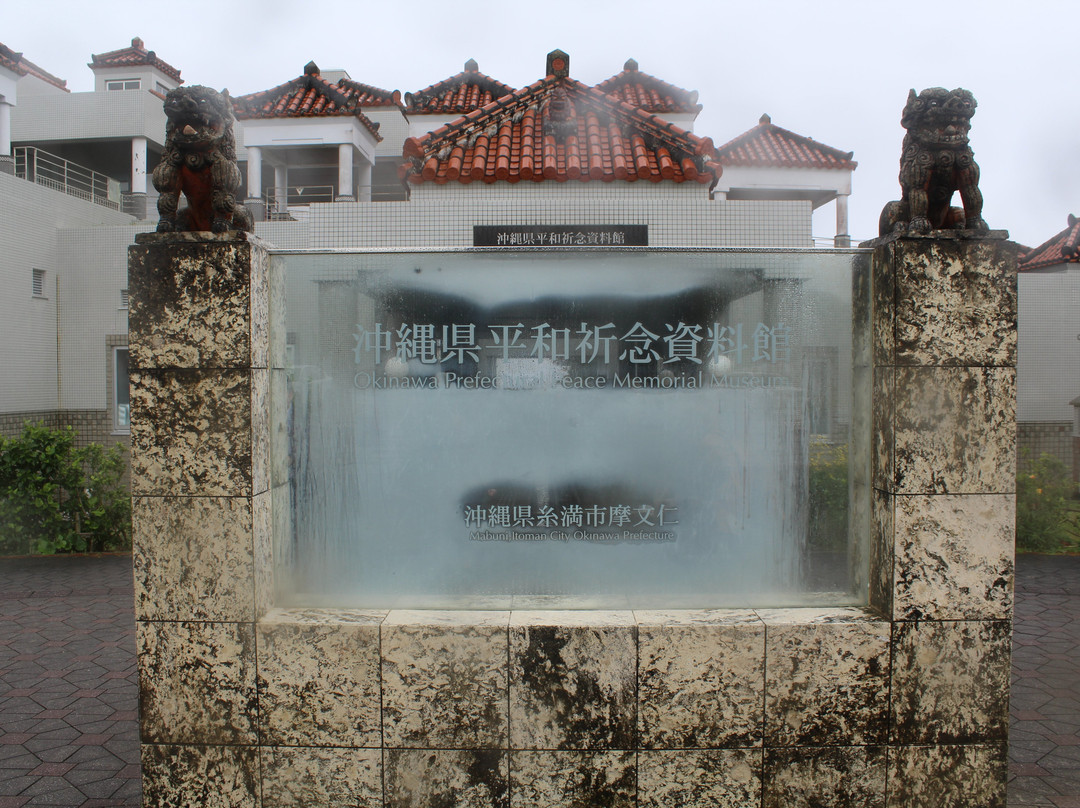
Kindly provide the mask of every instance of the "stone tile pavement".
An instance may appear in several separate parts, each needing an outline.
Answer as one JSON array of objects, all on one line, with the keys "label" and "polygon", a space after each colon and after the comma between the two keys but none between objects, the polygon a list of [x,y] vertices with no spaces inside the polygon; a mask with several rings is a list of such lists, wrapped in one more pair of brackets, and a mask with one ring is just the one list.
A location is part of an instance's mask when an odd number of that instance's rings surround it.
[{"label": "stone tile pavement", "polygon": [[[130,556],[91,558],[0,559],[0,808],[129,808],[140,805],[137,693]],[[1008,808],[1080,808],[1080,558],[1021,556],[1017,566]]]},{"label": "stone tile pavement", "polygon": [[1011,695],[1009,808],[1040,806],[1055,808],[1080,808],[1080,557],[1019,556],[1017,566]]},{"label": "stone tile pavement", "polygon": [[130,555],[94,558],[0,559],[0,808],[99,808],[141,805],[132,575]]}]

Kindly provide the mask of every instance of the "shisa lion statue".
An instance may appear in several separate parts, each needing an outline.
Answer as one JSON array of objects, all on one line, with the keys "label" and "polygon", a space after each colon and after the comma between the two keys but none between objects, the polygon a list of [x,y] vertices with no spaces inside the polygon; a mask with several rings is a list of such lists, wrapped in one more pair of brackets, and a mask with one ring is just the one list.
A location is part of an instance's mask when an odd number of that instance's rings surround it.
[{"label": "shisa lion statue", "polygon": [[[253,221],[250,212],[235,200],[235,193],[241,182],[241,175],[237,165],[231,101],[227,91],[220,93],[203,85],[172,89],[165,98],[164,109],[167,118],[165,147],[160,161],[152,175],[154,187],[159,191],[157,232],[194,231],[226,232],[232,230],[252,231]],[[178,211],[181,192],[186,198],[188,206]]]},{"label": "shisa lion statue", "polygon": [[[969,143],[971,120],[977,105],[973,95],[965,89],[928,88],[916,95],[914,88],[910,91],[901,121],[907,132],[904,139],[899,178],[902,191],[901,200],[888,203],[882,212],[879,227],[882,236],[892,233],[925,234],[933,230],[965,230],[985,234],[990,230],[982,217],[983,198],[978,186],[980,172]],[[950,206],[954,191],[959,192],[964,208]]]}]

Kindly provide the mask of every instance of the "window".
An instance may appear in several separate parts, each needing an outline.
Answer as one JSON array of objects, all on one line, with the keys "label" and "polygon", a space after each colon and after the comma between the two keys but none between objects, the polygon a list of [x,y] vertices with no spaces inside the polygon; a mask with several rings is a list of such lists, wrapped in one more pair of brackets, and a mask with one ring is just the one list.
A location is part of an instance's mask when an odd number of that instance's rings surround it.
[{"label": "window", "polygon": [[129,301],[128,288],[120,289],[120,309],[129,309]]},{"label": "window", "polygon": [[41,298],[45,296],[44,292],[45,278],[45,270],[37,269],[32,269],[32,297]]},{"label": "window", "polygon": [[159,93],[163,95],[167,95],[171,89],[160,82],[155,82],[155,90]]},{"label": "window", "polygon": [[116,347],[113,351],[113,418],[114,428],[118,431],[126,432],[130,429],[129,412],[129,402],[128,373],[129,353],[127,347]]},{"label": "window", "polygon": [[141,79],[124,79],[122,80],[110,80],[106,82],[106,91],[137,90],[141,88]]}]

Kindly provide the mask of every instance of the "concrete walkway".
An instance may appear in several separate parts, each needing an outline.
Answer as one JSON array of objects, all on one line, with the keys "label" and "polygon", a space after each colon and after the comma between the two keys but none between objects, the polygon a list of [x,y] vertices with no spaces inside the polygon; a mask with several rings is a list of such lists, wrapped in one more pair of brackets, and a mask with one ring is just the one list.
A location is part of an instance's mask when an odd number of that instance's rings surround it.
[{"label": "concrete walkway", "polygon": [[[0,560],[0,808],[126,808],[140,805],[140,789],[134,625],[130,557],[62,558]],[[1017,568],[1008,807],[1080,808],[1080,558],[1021,556]]]}]

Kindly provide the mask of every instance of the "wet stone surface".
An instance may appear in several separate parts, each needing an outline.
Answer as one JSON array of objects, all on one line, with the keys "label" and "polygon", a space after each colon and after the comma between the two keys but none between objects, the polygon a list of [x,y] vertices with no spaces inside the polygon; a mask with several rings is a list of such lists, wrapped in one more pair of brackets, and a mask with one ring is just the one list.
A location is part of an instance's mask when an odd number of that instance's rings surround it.
[{"label": "wet stone surface", "polygon": [[385,752],[385,808],[414,808],[418,806],[468,808],[509,808],[509,785],[507,752],[492,750],[458,750],[394,749]]},{"label": "wet stone surface", "polygon": [[168,496],[241,496],[256,493],[253,489],[252,413],[254,392],[258,390],[253,370],[212,371],[204,370],[136,372],[131,373],[131,475],[133,494]]},{"label": "wet stone surface", "polygon": [[334,749],[291,747],[272,747],[261,750],[263,765],[262,796],[262,808],[350,808],[379,805],[382,799],[382,752],[376,749]]},{"label": "wet stone surface", "polygon": [[982,743],[1005,740],[1008,732],[1008,695],[1010,623],[1006,621],[896,622],[893,627],[892,654],[892,742],[903,744]]},{"label": "wet stone surface", "polygon": [[507,627],[509,611],[463,613],[461,623],[424,621],[423,613],[393,611],[383,625],[381,648],[384,743],[391,747],[506,748],[508,731],[507,714]]},{"label": "wet stone surface", "polygon": [[[636,745],[636,627],[632,625],[595,626],[585,627],[533,624],[526,613],[515,613],[510,625],[510,744],[513,749],[633,749]],[[521,622],[515,622],[517,614],[524,615]]]},{"label": "wet stone surface", "polygon": [[[130,556],[96,558],[0,559],[0,805],[10,808],[135,808],[141,804],[132,572]],[[1075,808],[1080,802],[1080,619],[1080,558],[1020,556],[1017,565],[1010,710],[1007,808]],[[508,765],[459,751],[442,763],[423,750],[401,750],[398,759],[387,753],[397,772],[409,771],[415,754],[420,771],[435,765],[458,795],[476,795],[477,801],[458,804],[508,805],[501,784],[509,778],[523,784],[538,767],[548,772],[532,786],[537,801],[551,794],[582,794],[581,763],[606,771],[603,780],[590,781],[618,805],[633,805],[619,783],[627,776],[627,753],[572,752],[558,761],[551,752],[510,752]],[[749,778],[717,783],[713,756],[728,756],[732,750],[638,751],[638,805],[722,806],[746,804],[723,801],[757,775],[756,750],[721,767],[726,776],[743,773]],[[148,745],[143,762],[150,777],[161,776],[168,764],[173,789],[156,789],[147,805],[191,805],[181,785],[212,763],[229,802],[195,802],[200,805],[254,806],[249,752],[232,747],[206,747],[205,752],[181,758],[178,746]],[[964,771],[965,790],[973,786],[968,776],[1001,765],[1002,742],[936,746],[916,743],[890,753],[890,766],[912,771]],[[372,750],[265,748],[260,753],[277,767],[303,771],[327,755],[345,773],[354,799],[373,771]],[[998,808],[1000,797],[989,793],[987,802],[948,802],[949,789],[936,792],[943,798],[924,803],[926,792],[916,787],[896,794],[888,808],[966,808],[975,804]],[[280,790],[272,776],[263,782],[263,805],[289,805],[315,785]],[[417,783],[387,780],[389,804],[404,806]],[[562,779],[552,785],[555,762],[567,764]],[[818,763],[819,774],[837,770],[838,761]],[[473,775],[451,773],[471,758]],[[327,793],[342,794],[333,783],[327,777]],[[783,761],[774,754],[770,764],[774,773]],[[525,792],[514,790],[514,805]],[[324,621],[322,611],[307,618]],[[441,787],[434,796],[452,793]]]},{"label": "wet stone surface", "polygon": [[348,621],[334,621],[324,614],[322,622],[312,623],[295,619],[289,610],[275,610],[257,624],[259,718],[261,742],[274,745],[376,747],[380,744],[379,664],[379,625],[386,612],[358,612]]},{"label": "wet stone surface", "polygon": [[142,539],[134,557],[137,615],[144,620],[254,620],[255,614],[251,581],[253,574],[253,507],[250,499],[231,497],[137,497],[133,502],[133,528]]},{"label": "wet stone surface", "polygon": [[633,808],[635,804],[637,775],[634,754],[630,752],[616,752],[527,751],[511,753],[511,773],[512,805],[516,808],[551,808],[555,806],[604,806],[608,808]]},{"label": "wet stone surface", "polygon": [[636,611],[639,627],[639,719],[640,741],[642,748],[708,748],[761,746],[762,735],[765,645],[765,626],[753,612],[701,612],[698,619],[683,616],[671,617],[662,612]]},{"label": "wet stone surface", "polygon": [[793,748],[765,750],[763,808],[815,808],[822,805],[831,808],[883,808],[885,804],[886,752],[883,747],[858,747]]},{"label": "wet stone surface", "polygon": [[1015,490],[1016,444],[1015,410],[1016,374],[1014,368],[897,368],[896,374],[895,409],[895,465],[892,491],[908,494],[1008,493]]},{"label": "wet stone surface", "polygon": [[[917,366],[1008,366],[1016,363],[1016,287],[1015,264],[1018,245],[1000,238],[980,239],[945,238],[933,239],[894,237],[875,247],[875,280],[881,280],[886,266],[892,266],[894,274],[881,288],[882,316],[876,324],[876,363]],[[893,332],[887,334],[889,313],[895,312]],[[878,253],[890,256],[888,261],[880,260]]]},{"label": "wet stone surface", "polygon": [[766,746],[798,746],[844,744],[879,744],[885,742],[888,706],[887,697],[889,624],[881,622],[842,624],[825,623],[809,626],[767,621],[765,715]]},{"label": "wet stone surface", "polygon": [[1015,497],[1009,494],[895,497],[895,618],[903,620],[933,619],[938,620],[1004,619],[1010,612],[1013,602],[1013,549],[1015,514]]},{"label": "wet stone surface", "polygon": [[255,635],[250,623],[156,622],[137,624],[136,631],[140,677],[139,707],[143,742],[156,743],[215,744],[254,744],[256,740],[256,684]]},{"label": "wet stone surface", "polygon": [[268,363],[267,346],[267,264],[265,252],[254,247],[259,239],[242,235],[236,237],[187,239],[172,237],[171,241],[148,242],[144,237],[130,252],[129,285],[131,304],[129,315],[132,368],[266,367]]}]

